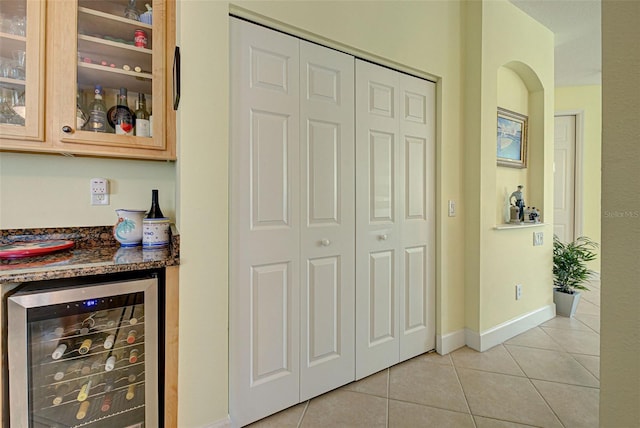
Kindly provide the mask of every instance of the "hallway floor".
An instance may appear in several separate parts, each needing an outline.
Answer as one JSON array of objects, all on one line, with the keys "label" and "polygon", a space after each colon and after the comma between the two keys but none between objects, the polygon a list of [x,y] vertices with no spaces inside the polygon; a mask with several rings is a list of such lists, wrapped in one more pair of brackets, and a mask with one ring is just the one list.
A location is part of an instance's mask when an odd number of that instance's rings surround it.
[{"label": "hallway floor", "polygon": [[599,379],[600,283],[596,281],[589,284],[590,291],[584,292],[574,318],[557,317],[483,353],[464,347],[444,356],[433,353],[422,355],[256,422],[250,427],[439,427],[563,427],[598,427]]}]

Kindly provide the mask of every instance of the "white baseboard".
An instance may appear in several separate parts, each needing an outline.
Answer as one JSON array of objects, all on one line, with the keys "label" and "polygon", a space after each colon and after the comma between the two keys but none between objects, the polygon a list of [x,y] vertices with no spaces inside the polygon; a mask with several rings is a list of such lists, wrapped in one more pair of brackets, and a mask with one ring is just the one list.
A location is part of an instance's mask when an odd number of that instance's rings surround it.
[{"label": "white baseboard", "polygon": [[551,319],[555,317],[555,304],[551,304],[505,322],[485,331],[480,334],[468,329],[464,329],[464,339],[467,346],[478,351],[483,352],[516,336]]},{"label": "white baseboard", "polygon": [[231,425],[231,421],[229,416],[227,416],[227,417],[204,426],[201,428],[229,428],[233,425]]},{"label": "white baseboard", "polygon": [[462,329],[457,331],[443,335],[436,335],[436,352],[441,355],[445,355],[462,347],[465,346],[465,331]]}]

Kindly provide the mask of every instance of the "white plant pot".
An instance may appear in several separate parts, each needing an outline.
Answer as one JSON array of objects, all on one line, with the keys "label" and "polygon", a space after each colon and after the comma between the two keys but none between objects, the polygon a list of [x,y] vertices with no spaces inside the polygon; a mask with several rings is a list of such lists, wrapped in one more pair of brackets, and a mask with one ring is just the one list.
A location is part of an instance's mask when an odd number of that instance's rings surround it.
[{"label": "white plant pot", "polygon": [[573,317],[576,311],[581,295],[581,293],[576,291],[574,294],[569,294],[558,291],[554,288],[554,302],[556,306],[556,314],[567,317]]}]

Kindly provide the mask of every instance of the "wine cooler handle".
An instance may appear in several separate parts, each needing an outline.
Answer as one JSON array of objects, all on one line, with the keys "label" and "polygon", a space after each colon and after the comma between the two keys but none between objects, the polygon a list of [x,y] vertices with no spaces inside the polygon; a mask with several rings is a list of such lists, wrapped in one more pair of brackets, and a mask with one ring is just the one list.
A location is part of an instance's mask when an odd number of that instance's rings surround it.
[{"label": "wine cooler handle", "polygon": [[66,125],[62,127],[62,131],[65,133],[69,134],[73,133],[74,130],[73,129],[71,126]]},{"label": "wine cooler handle", "polygon": [[327,245],[328,247],[331,243],[332,242],[328,239],[322,239],[320,242],[321,245],[326,247]]}]

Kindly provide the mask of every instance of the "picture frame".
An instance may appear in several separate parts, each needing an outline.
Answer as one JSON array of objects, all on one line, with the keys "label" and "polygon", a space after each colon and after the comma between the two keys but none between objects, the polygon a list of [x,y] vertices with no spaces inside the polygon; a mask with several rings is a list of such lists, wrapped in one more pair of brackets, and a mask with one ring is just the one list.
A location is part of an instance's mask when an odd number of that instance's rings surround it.
[{"label": "picture frame", "polygon": [[173,82],[172,88],[173,86],[173,109],[176,110],[178,109],[180,98],[180,49],[177,45],[174,50],[173,71]]},{"label": "picture frame", "polygon": [[498,107],[497,116],[497,165],[502,166],[516,168],[527,168],[528,125],[528,116],[513,111]]}]

